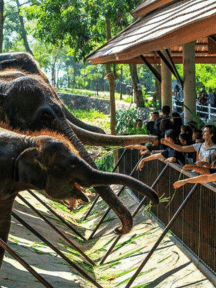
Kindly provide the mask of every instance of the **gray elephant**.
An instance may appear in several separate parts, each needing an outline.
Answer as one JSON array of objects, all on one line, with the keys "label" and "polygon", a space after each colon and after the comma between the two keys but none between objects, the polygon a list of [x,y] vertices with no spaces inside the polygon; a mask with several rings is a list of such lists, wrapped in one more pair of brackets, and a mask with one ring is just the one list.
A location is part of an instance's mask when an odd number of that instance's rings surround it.
[{"label": "gray elephant", "polygon": [[[20,191],[28,189],[39,189],[43,190],[51,197],[55,199],[60,199],[77,198],[88,202],[88,199],[82,191],[83,188],[103,186],[113,184],[120,184],[125,185],[149,197],[154,203],[158,203],[158,196],[154,191],[141,182],[131,177],[116,173],[107,173],[99,171],[91,166],[82,159],[79,152],[71,143],[68,139],[58,134],[47,132],[37,132],[32,136],[28,136],[20,132],[6,130],[6,125],[0,122],[0,158],[1,162],[0,171],[0,238],[7,242],[10,226],[12,206],[15,198]],[[113,210],[124,218],[131,218],[127,211],[114,193],[107,191],[107,195],[102,193],[102,197]],[[4,254],[4,250],[0,248],[0,267]],[[117,228],[118,233],[121,229]]]},{"label": "gray elephant", "polygon": [[[56,93],[49,83],[44,73],[40,70],[38,65],[30,55],[26,53],[14,53],[10,54],[0,54],[0,121],[4,122],[14,129],[18,128],[23,131],[27,131],[31,132],[38,131],[45,129],[49,131],[55,131],[65,136],[78,152],[80,157],[94,168],[97,169],[97,167],[82,144],[95,145],[119,145],[123,146],[136,143],[145,142],[151,140],[148,136],[117,137],[93,132],[96,128],[88,126],[77,119],[67,110],[59,99]],[[113,198],[113,209],[122,222],[122,230],[119,229],[118,232],[123,234],[129,232],[132,227],[132,218],[129,212],[115,196],[112,190],[107,186],[99,186],[94,189],[107,203]]]}]

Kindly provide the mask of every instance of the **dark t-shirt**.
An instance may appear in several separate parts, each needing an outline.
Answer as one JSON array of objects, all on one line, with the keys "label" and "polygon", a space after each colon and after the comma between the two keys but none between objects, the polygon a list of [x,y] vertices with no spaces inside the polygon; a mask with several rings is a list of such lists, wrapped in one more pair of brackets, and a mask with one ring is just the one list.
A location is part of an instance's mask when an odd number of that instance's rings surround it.
[{"label": "dark t-shirt", "polygon": [[154,129],[155,121],[149,121],[149,123],[148,121],[146,125],[148,132],[149,130],[150,134],[153,134],[157,131]]},{"label": "dark t-shirt", "polygon": [[172,157],[176,158],[176,163],[178,163],[182,165],[186,164],[185,163],[184,155],[180,152],[173,149],[169,147],[167,148],[161,153],[166,159]]},{"label": "dark t-shirt", "polygon": [[210,174],[212,174],[216,173],[216,168],[210,168]]},{"label": "dark t-shirt", "polygon": [[165,150],[165,146],[164,145],[160,143],[158,146],[153,146],[150,144],[151,145],[146,145],[147,149],[151,152],[157,150]]}]

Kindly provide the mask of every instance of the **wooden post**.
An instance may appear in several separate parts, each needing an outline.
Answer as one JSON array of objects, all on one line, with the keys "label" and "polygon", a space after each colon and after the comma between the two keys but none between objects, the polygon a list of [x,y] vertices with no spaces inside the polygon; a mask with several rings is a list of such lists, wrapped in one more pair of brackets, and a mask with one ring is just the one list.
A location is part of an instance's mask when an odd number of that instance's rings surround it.
[{"label": "wooden post", "polygon": [[[196,113],[196,101],[195,80],[195,46],[196,42],[194,40],[193,42],[187,43],[183,45],[183,59],[184,79],[184,102],[185,106],[189,108],[192,112]],[[184,108],[184,122],[185,124],[189,122],[189,121],[193,119],[193,117],[187,108]]]},{"label": "wooden post", "polygon": [[[171,72],[163,60],[161,60],[161,74],[162,78],[161,87],[161,106],[167,105],[170,106],[171,111],[172,109],[172,100],[171,83]],[[165,50],[160,51],[163,53],[166,58],[167,58],[167,55]]]}]

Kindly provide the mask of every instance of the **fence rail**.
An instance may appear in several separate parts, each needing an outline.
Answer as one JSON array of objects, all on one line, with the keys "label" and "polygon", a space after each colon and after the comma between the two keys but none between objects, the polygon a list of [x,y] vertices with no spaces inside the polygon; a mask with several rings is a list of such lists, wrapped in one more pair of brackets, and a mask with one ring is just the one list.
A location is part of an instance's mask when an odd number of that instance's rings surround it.
[{"label": "fence rail", "polygon": [[[214,121],[216,118],[216,107],[213,107],[209,104],[205,106],[203,105],[196,104],[196,113],[203,121],[210,122]],[[182,107],[181,105],[178,105],[178,103],[173,96],[172,103],[173,111],[174,111],[181,112],[179,111],[183,108]]]},{"label": "fence rail", "polygon": [[[212,184],[199,184],[196,189],[188,204],[172,226],[171,230],[185,246],[186,246],[202,261],[214,272],[216,272],[216,185]],[[160,197],[171,199],[167,202],[164,202],[152,207],[152,213],[166,226],[188,194],[194,184],[188,184],[175,191],[173,187],[173,183],[178,180],[187,178],[193,176],[192,173],[186,172],[182,173],[179,165],[175,164],[171,164],[163,176],[156,186],[155,189]],[[146,162],[142,171],[134,173],[134,177],[151,186],[161,171],[166,165],[163,161],[158,160],[156,161]],[[139,155],[137,151],[129,151],[120,165],[119,169],[121,173],[129,174],[131,170],[139,159]],[[140,201],[143,197],[141,194],[134,192]],[[147,200],[145,204],[149,204]]]}]

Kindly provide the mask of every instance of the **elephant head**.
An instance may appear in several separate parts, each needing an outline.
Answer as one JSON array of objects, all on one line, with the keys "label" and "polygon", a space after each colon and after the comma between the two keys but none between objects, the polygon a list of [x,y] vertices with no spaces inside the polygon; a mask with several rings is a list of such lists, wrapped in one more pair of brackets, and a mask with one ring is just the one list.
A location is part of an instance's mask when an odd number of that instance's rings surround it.
[{"label": "elephant head", "polygon": [[[15,165],[15,181],[23,183],[33,185],[38,188],[44,190],[51,197],[55,199],[67,199],[74,198],[81,199],[84,201],[88,201],[88,199],[82,191],[82,188],[97,187],[113,184],[120,184],[125,185],[138,192],[148,197],[153,203],[158,204],[159,200],[157,194],[150,188],[141,182],[129,176],[116,173],[108,173],[99,171],[91,166],[79,156],[79,154],[69,143],[65,143],[55,138],[45,136],[35,137],[36,141],[36,147],[31,147],[26,149],[17,157]],[[107,204],[113,209],[118,209],[118,204],[119,200],[112,192],[106,199]]]}]

